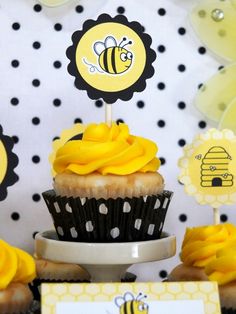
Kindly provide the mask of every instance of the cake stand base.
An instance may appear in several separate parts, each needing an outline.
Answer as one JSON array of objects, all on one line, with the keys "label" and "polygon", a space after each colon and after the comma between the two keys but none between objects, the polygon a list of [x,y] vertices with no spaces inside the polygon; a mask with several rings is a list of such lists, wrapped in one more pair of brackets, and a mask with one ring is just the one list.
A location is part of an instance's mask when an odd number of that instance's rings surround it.
[{"label": "cake stand base", "polygon": [[176,251],[176,237],[163,231],[161,238],[156,240],[133,242],[107,243],[68,242],[59,240],[54,230],[37,233],[35,240],[35,252],[38,258],[41,258],[57,262],[70,263],[78,264],[85,268],[90,273],[92,282],[120,282],[126,271],[132,264],[150,262],[166,259],[175,255]]}]

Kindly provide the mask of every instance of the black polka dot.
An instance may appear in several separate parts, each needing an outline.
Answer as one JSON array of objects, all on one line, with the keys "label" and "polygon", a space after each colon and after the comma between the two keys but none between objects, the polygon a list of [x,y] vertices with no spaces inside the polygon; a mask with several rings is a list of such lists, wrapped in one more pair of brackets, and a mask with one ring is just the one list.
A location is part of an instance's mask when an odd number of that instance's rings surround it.
[{"label": "black polka dot", "polygon": [[202,55],[206,53],[206,48],[204,47],[199,47],[198,51],[200,55],[201,53]]},{"label": "black polka dot", "polygon": [[35,163],[39,163],[40,161],[40,157],[36,155],[35,154],[32,158],[32,162]]},{"label": "black polka dot", "polygon": [[228,216],[225,214],[221,214],[220,217],[220,221],[223,222],[227,222],[228,220]]},{"label": "black polka dot", "polygon": [[34,240],[36,235],[38,235],[36,234],[40,232],[36,231],[34,232],[33,232],[32,236]]},{"label": "black polka dot", "polygon": [[32,198],[34,202],[39,202],[41,198],[40,194],[36,193],[32,195]]},{"label": "black polka dot", "polygon": [[58,69],[62,66],[61,62],[57,60],[57,61],[54,62],[53,65],[56,69]]},{"label": "black polka dot", "polygon": [[204,85],[205,84],[201,83],[198,85],[198,89],[201,89]]},{"label": "black polka dot", "polygon": [[119,6],[117,9],[117,12],[120,14],[124,14],[125,12],[125,8],[123,6]]},{"label": "black polka dot", "polygon": [[163,128],[165,125],[165,121],[163,120],[159,120],[157,123],[157,125],[161,128]]},{"label": "black polka dot", "polygon": [[186,31],[187,30],[183,27],[181,27],[178,29],[178,33],[181,35],[185,35]]},{"label": "black polka dot", "polygon": [[96,100],[95,102],[95,106],[99,108],[103,106],[103,101],[101,100]]},{"label": "black polka dot", "polygon": [[53,138],[53,141],[57,140],[61,137],[56,136]]},{"label": "black polka dot", "polygon": [[13,66],[11,67],[17,68],[19,65],[20,64],[18,60],[12,60],[11,65]]},{"label": "black polka dot", "polygon": [[81,118],[76,118],[74,121],[74,123],[83,123]]},{"label": "black polka dot", "polygon": [[181,186],[182,185],[184,184],[182,182],[178,180],[178,182]]},{"label": "black polka dot", "polygon": [[57,31],[61,31],[62,29],[62,25],[60,23],[56,23],[54,26],[54,29]]},{"label": "black polka dot", "polygon": [[20,24],[17,22],[16,22],[12,24],[12,29],[15,30],[19,30],[20,28]]},{"label": "black polka dot", "polygon": [[19,104],[19,99],[15,97],[14,97],[12,98],[11,99],[11,104],[15,106]]},{"label": "black polka dot", "polygon": [[14,144],[16,144],[20,141],[19,140],[18,136],[14,136],[16,135],[12,136],[12,137]]},{"label": "black polka dot", "polygon": [[35,41],[35,43],[34,41],[32,45],[34,49],[39,49],[41,47],[41,43],[37,41]]},{"label": "black polka dot", "polygon": [[162,157],[158,158],[160,159],[161,165],[165,165],[166,163],[166,159]]},{"label": "black polka dot", "polygon": [[35,87],[39,87],[40,85],[40,80],[39,79],[35,79],[32,81],[32,85]]},{"label": "black polka dot", "polygon": [[184,139],[181,139],[178,141],[178,145],[181,147],[185,146],[186,142]]},{"label": "black polka dot", "polygon": [[186,66],[182,64],[181,63],[178,67],[178,71],[180,72],[184,72],[186,70]]},{"label": "black polka dot", "polygon": [[207,124],[205,121],[200,121],[198,124],[199,128],[203,129],[206,128]]},{"label": "black polka dot", "polygon": [[187,220],[187,215],[185,214],[180,214],[179,217],[179,221],[184,222],[188,221]]},{"label": "black polka dot", "polygon": [[57,107],[61,106],[61,100],[57,98],[53,100],[53,104],[56,108]]},{"label": "black polka dot", "polygon": [[164,8],[160,8],[158,11],[158,13],[160,16],[164,16],[166,14],[166,10]]},{"label": "black polka dot", "polygon": [[178,103],[178,108],[182,110],[186,108],[186,106],[185,102],[181,101]]},{"label": "black polka dot", "polygon": [[84,11],[84,7],[81,5],[77,5],[75,8],[76,12],[78,13],[82,13]]},{"label": "black polka dot", "polygon": [[117,124],[124,123],[124,120],[122,119],[117,119],[116,122]]},{"label": "black polka dot", "polygon": [[224,69],[224,66],[222,65],[218,67],[219,72],[220,71]]},{"label": "black polka dot", "polygon": [[42,6],[40,4],[36,4],[36,6],[35,4],[33,8],[35,12],[40,12],[42,10]]},{"label": "black polka dot", "polygon": [[157,86],[159,90],[164,90],[165,88],[165,83],[161,82],[159,82]]},{"label": "black polka dot", "polygon": [[137,103],[137,107],[141,109],[142,107],[143,109],[145,105],[144,101],[138,101]]},{"label": "black polka dot", "polygon": [[35,125],[39,125],[40,123],[40,119],[38,117],[34,117],[32,120],[32,123]]},{"label": "black polka dot", "polygon": [[16,212],[13,212],[11,215],[12,220],[16,221],[20,219],[20,214]]},{"label": "black polka dot", "polygon": [[157,49],[159,51],[157,52],[164,53],[166,49],[164,45],[159,45]]},{"label": "black polka dot", "polygon": [[161,270],[159,273],[160,278],[164,279],[167,278],[167,274],[168,275],[166,270]]}]

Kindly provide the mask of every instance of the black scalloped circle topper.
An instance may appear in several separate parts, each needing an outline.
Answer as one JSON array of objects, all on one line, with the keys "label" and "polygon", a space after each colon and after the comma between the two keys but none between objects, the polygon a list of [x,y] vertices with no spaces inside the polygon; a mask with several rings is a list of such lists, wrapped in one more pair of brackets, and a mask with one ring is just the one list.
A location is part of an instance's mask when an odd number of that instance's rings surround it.
[{"label": "black scalloped circle topper", "polygon": [[17,155],[12,152],[13,146],[14,144],[12,138],[3,134],[3,130],[0,124],[0,201],[4,200],[7,196],[7,187],[11,186],[16,182],[17,182],[19,178],[18,177],[14,171],[14,169],[18,164],[18,159]]},{"label": "black scalloped circle topper", "polygon": [[89,98],[94,99],[103,99],[106,103],[111,104],[115,102],[119,99],[126,101],[130,100],[133,96],[133,92],[142,92],[146,87],[146,80],[154,75],[154,68],[152,65],[156,58],[156,53],[151,48],[152,39],[148,34],[144,33],[143,28],[139,23],[135,21],[129,22],[124,15],[119,15],[112,17],[107,14],[102,14],[95,20],[87,20],[83,25],[82,30],[74,32],[72,36],[73,45],[68,48],[66,52],[67,56],[70,60],[68,67],[68,72],[75,77],[75,86],[80,90],[86,90]]}]

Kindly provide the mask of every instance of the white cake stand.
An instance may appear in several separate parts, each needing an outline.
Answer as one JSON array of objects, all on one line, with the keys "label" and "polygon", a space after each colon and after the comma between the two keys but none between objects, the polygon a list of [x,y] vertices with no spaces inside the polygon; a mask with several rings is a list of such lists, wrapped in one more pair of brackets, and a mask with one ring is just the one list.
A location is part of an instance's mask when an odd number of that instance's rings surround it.
[{"label": "white cake stand", "polygon": [[70,263],[78,264],[85,268],[90,273],[92,282],[119,282],[128,268],[133,264],[163,260],[175,255],[176,251],[176,237],[165,232],[162,233],[161,239],[155,240],[135,242],[111,243],[92,243],[59,241],[54,229],[37,234],[35,240],[35,252],[38,258],[42,258],[57,262]]}]

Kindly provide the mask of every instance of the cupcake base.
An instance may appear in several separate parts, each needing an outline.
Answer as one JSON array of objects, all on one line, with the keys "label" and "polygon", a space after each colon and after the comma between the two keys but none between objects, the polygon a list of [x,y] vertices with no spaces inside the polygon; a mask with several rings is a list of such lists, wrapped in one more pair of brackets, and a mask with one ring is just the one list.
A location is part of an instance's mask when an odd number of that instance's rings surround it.
[{"label": "cupcake base", "polygon": [[43,192],[43,196],[53,220],[54,224],[59,240],[79,242],[122,242],[141,241],[159,239],[162,231],[167,210],[173,193],[169,191],[165,191],[161,194],[136,198],[100,199],[96,199],[65,197],[57,196],[54,190]]}]

